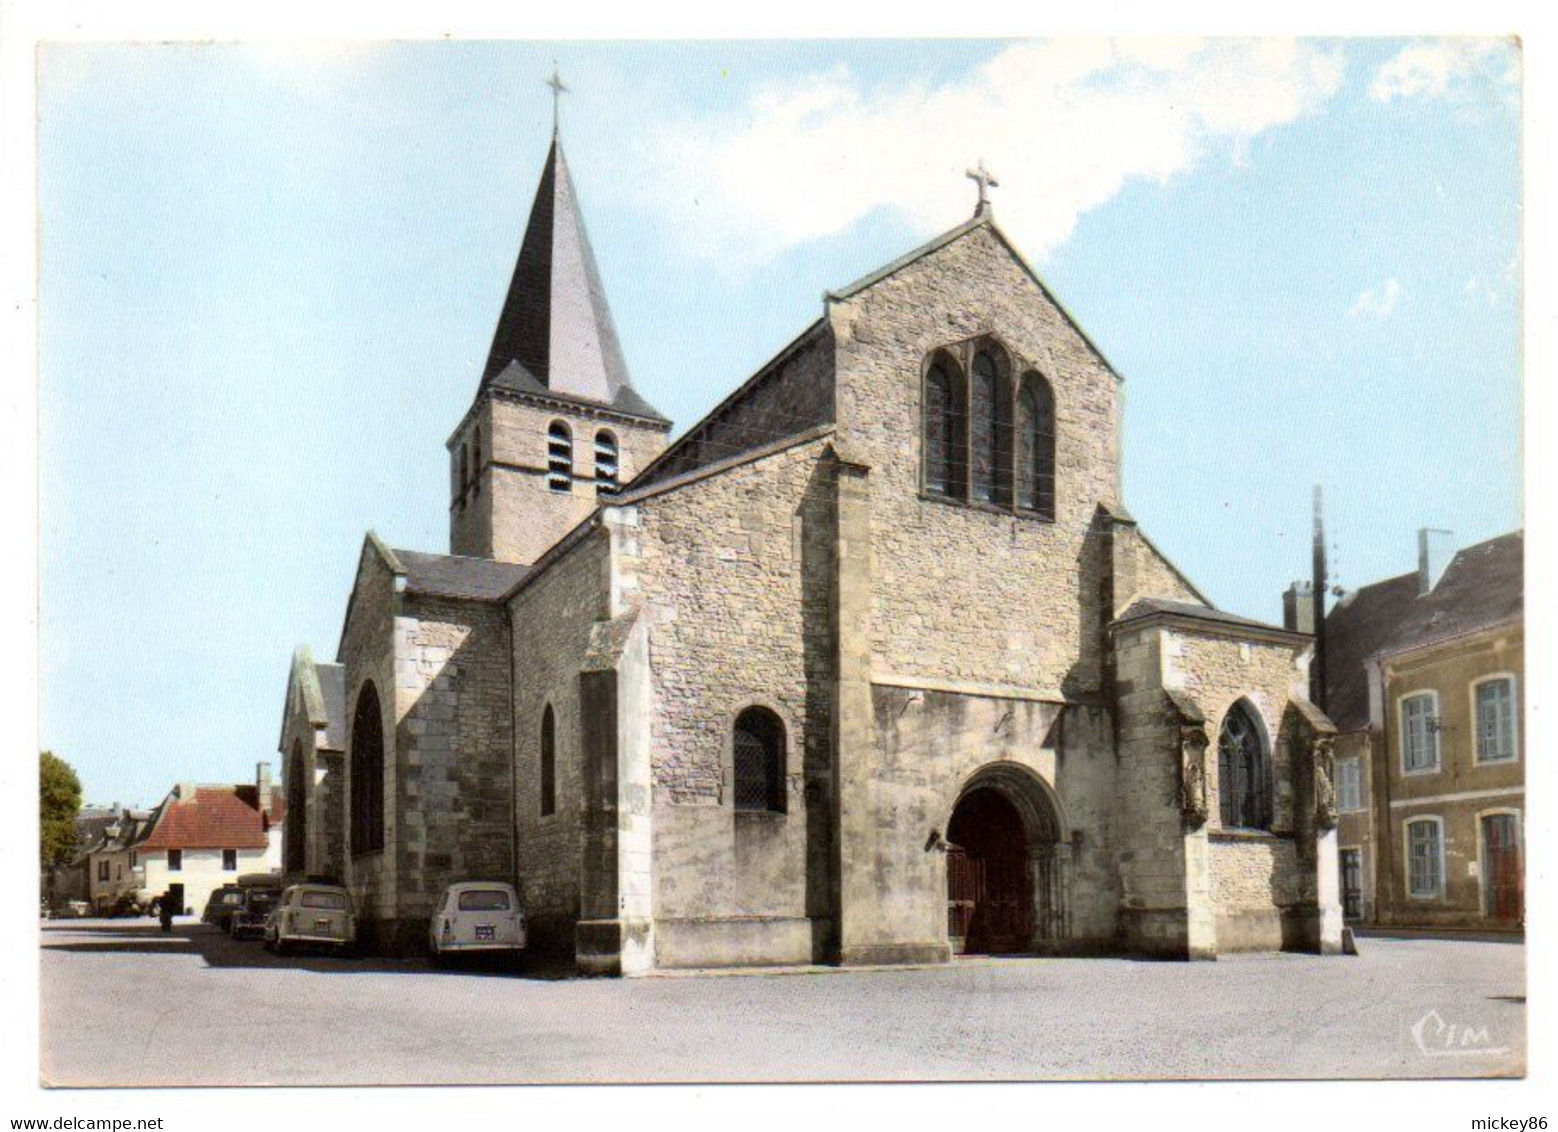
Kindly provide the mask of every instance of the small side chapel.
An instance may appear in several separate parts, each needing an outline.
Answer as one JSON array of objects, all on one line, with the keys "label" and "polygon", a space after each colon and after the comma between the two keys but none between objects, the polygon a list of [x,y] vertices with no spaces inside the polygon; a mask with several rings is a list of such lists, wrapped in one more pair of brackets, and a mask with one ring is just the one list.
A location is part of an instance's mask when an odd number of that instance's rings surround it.
[{"label": "small side chapel", "polygon": [[633,387],[555,129],[480,382],[448,440],[450,553],[413,552],[366,535],[333,664],[298,649],[289,679],[280,742],[289,807],[287,871],[339,877],[355,894],[365,938],[385,952],[418,951],[442,886],[464,879],[509,880],[520,888],[535,949],[571,955],[582,973],[630,975],[677,966],[940,963],[964,954],[1117,952],[1194,959],[1247,950],[1339,951],[1341,930],[1329,720],[1305,698],[1312,638],[1219,611],[1151,542],[1120,499],[1121,378],[995,223],[982,164],[974,216],[862,279],[827,294],[819,319],[673,442],[671,424]]}]

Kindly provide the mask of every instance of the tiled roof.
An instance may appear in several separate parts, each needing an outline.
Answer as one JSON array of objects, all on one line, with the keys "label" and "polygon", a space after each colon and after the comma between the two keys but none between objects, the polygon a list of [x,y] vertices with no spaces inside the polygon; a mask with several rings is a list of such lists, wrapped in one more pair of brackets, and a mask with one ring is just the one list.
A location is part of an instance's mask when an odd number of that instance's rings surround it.
[{"label": "tiled roof", "polygon": [[468,600],[498,601],[528,573],[530,567],[482,558],[424,553],[396,548],[392,552],[404,573],[406,590],[411,593]]},{"label": "tiled roof", "polygon": [[262,815],[258,807],[258,789],[252,785],[233,786],[197,786],[192,797],[170,797],[163,806],[150,834],[139,846],[142,850],[212,848],[266,848],[267,828],[284,820],[285,805],[281,790],[273,790],[270,814]]},{"label": "tiled roof", "polygon": [[1372,656],[1415,648],[1519,618],[1523,613],[1523,531],[1517,531],[1465,548],[1455,555],[1430,593],[1420,596],[1417,570],[1362,587],[1337,604],[1326,616],[1327,712],[1344,732],[1368,726],[1368,684],[1363,662]]},{"label": "tiled roof", "polygon": [[1233,627],[1260,630],[1264,632],[1288,633],[1282,627],[1240,616],[1193,603],[1157,598],[1141,598],[1132,603],[1117,620],[1117,625],[1158,614],[1162,614],[1190,618]]}]

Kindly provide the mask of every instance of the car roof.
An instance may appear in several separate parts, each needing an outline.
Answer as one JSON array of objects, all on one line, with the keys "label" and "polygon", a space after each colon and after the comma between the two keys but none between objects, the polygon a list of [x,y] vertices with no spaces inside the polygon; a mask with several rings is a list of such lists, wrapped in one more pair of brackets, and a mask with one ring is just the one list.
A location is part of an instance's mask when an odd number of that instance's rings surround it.
[{"label": "car roof", "polygon": [[499,881],[462,881],[452,883],[446,886],[445,892],[478,889],[500,889],[511,893],[515,892],[515,887],[511,883]]}]

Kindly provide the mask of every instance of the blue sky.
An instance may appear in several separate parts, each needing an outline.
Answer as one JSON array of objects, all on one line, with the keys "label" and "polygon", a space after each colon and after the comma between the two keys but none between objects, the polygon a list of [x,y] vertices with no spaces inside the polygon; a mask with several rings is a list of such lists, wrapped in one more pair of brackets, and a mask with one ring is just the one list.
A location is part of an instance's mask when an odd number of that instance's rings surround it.
[{"label": "blue sky", "polygon": [[547,144],[553,58],[573,90],[562,103],[566,147],[629,365],[640,391],[684,428],[819,314],[821,296],[967,217],[973,191],[961,172],[982,156],[1001,178],[995,214],[1126,379],[1125,500],[1144,528],[1220,607],[1275,620],[1283,586],[1307,572],[1310,485],[1324,483],[1337,580],[1350,587],[1414,567],[1417,527],[1450,527],[1464,546],[1522,524],[1519,58],[1499,41],[891,41],[742,43],[414,43],[332,46],[54,45],[40,65],[42,742],[73,761],[92,800],[152,803],[177,779],[242,780],[274,753],[289,656],[300,641],[333,658],[360,540],[370,526],[396,546],[447,549],[444,440],[474,391]]}]

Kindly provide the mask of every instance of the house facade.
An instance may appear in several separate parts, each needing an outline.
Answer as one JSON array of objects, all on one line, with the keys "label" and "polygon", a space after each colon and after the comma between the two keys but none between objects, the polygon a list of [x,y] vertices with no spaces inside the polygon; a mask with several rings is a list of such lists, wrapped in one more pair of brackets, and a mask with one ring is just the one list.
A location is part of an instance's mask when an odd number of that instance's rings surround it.
[{"label": "house facade", "polygon": [[[1330,721],[1305,698],[1311,637],[1217,610],[1141,531],[1120,498],[1122,380],[997,226],[983,190],[974,217],[826,299],[819,319],[680,438],[630,383],[559,138],[553,138],[480,385],[449,441],[451,555],[414,552],[365,538],[339,644],[346,805],[331,811],[318,769],[297,761],[303,844],[330,843],[333,819],[344,825],[344,870],[370,943],[395,952],[418,948],[440,888],[454,879],[512,879],[522,891],[535,947],[569,954],[583,972],[619,974],[712,965],[929,962],[969,953],[1117,951],[1192,959],[1260,949],[1338,950],[1341,926]],[[284,745],[331,722],[292,707]]]},{"label": "house facade", "polygon": [[214,889],[233,882],[243,873],[280,872],[286,803],[272,782],[269,763],[258,763],[255,785],[214,785],[185,783],[177,785],[150,817],[144,838],[129,847],[136,855],[141,899],[149,901],[170,893],[184,914],[200,914]]},{"label": "house facade", "polygon": [[1367,586],[1344,598],[1328,616],[1328,709],[1338,724],[1337,760],[1343,897],[1348,917],[1376,925],[1519,929],[1524,917],[1524,735],[1523,535],[1517,532],[1451,553],[1444,532],[1424,531],[1419,534],[1419,570]]}]

